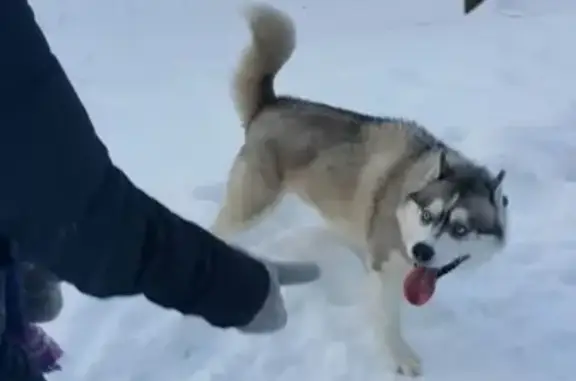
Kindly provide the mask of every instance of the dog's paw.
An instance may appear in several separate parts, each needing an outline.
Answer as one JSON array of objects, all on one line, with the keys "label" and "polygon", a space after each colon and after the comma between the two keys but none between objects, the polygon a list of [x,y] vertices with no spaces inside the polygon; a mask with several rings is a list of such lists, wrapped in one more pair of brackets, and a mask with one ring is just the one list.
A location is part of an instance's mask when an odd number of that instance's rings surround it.
[{"label": "dog's paw", "polygon": [[404,376],[411,377],[419,377],[422,373],[421,361],[419,357],[405,342],[401,344],[396,346],[392,352],[392,356],[396,369],[396,373]]}]

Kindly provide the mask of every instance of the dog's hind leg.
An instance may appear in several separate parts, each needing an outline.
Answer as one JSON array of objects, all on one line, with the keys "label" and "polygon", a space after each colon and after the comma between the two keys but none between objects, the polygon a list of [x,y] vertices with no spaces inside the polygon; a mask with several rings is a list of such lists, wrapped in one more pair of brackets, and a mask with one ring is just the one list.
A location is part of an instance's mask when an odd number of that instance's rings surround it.
[{"label": "dog's hind leg", "polygon": [[213,233],[222,238],[249,229],[262,219],[266,213],[272,209],[279,201],[282,190],[282,182],[281,177],[269,157],[270,153],[254,153],[249,156],[240,154],[236,158],[229,175],[224,202],[211,229]]}]

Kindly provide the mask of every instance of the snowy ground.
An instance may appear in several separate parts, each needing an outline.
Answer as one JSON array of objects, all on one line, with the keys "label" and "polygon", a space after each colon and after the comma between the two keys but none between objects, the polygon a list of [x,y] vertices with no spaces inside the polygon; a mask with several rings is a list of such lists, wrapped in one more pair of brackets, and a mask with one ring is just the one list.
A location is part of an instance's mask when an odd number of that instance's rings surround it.
[{"label": "snowy ground", "polygon": [[[571,381],[576,371],[576,327],[574,323],[576,296],[576,212],[570,200],[576,196],[576,102],[574,37],[576,33],[576,5],[573,0],[490,0],[474,14],[463,18],[461,0],[391,0],[333,1],[275,0],[296,19],[299,32],[299,49],[277,81],[277,89],[363,111],[416,118],[450,143],[493,168],[506,167],[512,224],[510,245],[504,254],[475,274],[455,274],[443,281],[435,299],[426,308],[407,308],[407,336],[424,359],[425,381]],[[138,184],[182,215],[206,225],[213,220],[228,166],[243,137],[228,96],[228,82],[239,51],[247,41],[246,29],[237,11],[239,1],[147,0],[78,0],[34,1],[38,17],[116,160]],[[141,299],[97,301],[66,288],[66,309],[60,319],[47,327],[68,351],[63,372],[49,377],[51,381],[297,381],[393,381],[386,359],[378,358],[361,310],[352,303],[363,273],[351,253],[319,237],[319,221],[309,210],[289,199],[272,220],[242,239],[242,243],[258,253],[283,257],[321,257],[326,279],[316,286],[287,290],[286,296],[291,318],[288,329],[272,337],[256,338],[211,329],[199,320],[160,310]]]}]

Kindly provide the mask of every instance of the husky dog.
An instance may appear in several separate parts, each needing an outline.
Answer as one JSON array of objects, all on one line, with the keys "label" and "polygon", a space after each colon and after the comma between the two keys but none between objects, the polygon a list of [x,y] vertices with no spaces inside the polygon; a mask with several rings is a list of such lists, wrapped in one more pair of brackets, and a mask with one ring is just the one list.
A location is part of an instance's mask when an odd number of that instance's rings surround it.
[{"label": "husky dog", "polygon": [[414,121],[371,116],[299,98],[277,95],[273,86],[274,78],[295,50],[295,27],[289,16],[269,5],[253,4],[247,8],[246,15],[253,41],[244,51],[233,81],[233,99],[245,133],[245,141],[238,153],[229,174],[225,199],[212,228],[213,233],[224,238],[249,228],[271,210],[286,192],[292,192],[318,211],[338,235],[355,248],[363,252],[371,276],[378,281],[378,310],[374,312],[383,348],[389,351],[399,373],[415,377],[421,373],[420,359],[405,341],[401,331],[400,309],[403,296],[412,304],[422,305],[432,296],[436,279],[462,265],[484,262],[505,246],[506,237],[506,207],[508,202],[502,191],[504,171],[494,175],[439,140]]}]

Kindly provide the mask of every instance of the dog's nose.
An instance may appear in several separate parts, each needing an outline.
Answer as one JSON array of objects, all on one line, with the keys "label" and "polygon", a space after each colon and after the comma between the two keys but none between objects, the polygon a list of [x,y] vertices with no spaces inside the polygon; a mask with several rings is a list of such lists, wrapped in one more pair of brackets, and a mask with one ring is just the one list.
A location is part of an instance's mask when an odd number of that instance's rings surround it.
[{"label": "dog's nose", "polygon": [[412,247],[412,250],[413,258],[419,262],[428,262],[433,258],[435,253],[432,247],[427,244],[421,242],[416,244]]}]

